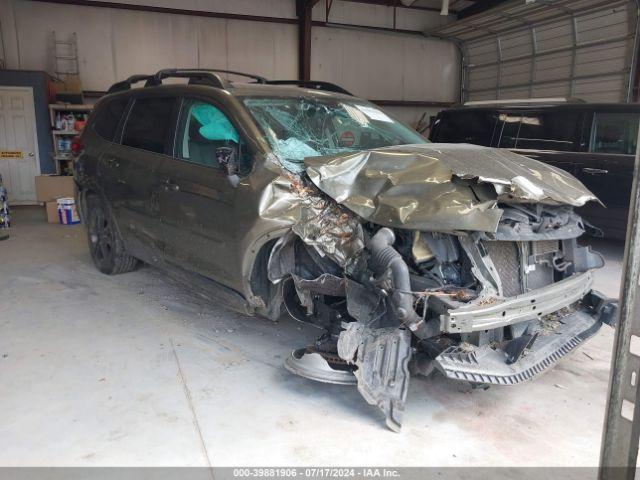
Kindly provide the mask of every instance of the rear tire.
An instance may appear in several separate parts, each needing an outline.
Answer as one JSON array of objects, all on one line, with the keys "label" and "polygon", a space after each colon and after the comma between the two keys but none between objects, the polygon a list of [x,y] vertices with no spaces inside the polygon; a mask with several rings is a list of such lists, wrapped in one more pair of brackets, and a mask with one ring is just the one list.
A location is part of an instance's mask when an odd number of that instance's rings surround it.
[{"label": "rear tire", "polygon": [[109,210],[105,203],[97,195],[89,195],[86,202],[87,210],[87,230],[89,247],[92,259],[96,267],[103,273],[113,275],[133,271],[140,261],[127,253],[120,235]]}]

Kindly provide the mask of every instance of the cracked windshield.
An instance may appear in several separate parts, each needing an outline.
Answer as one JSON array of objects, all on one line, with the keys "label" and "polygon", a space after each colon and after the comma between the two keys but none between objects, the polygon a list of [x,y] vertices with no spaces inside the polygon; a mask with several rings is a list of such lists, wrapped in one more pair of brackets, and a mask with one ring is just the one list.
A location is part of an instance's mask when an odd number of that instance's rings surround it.
[{"label": "cracked windshield", "polygon": [[264,97],[246,97],[243,101],[265,133],[271,146],[286,168],[294,172],[301,172],[304,168],[303,161],[305,157],[328,155],[395,145],[416,144],[427,143],[424,137],[390,117],[381,110],[370,104],[358,102],[350,102],[339,99]]}]

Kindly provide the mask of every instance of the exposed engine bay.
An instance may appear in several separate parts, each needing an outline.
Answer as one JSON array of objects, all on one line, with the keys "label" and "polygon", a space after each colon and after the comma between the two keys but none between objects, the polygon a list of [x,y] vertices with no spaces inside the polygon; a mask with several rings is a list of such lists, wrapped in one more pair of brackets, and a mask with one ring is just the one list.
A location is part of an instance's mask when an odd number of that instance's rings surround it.
[{"label": "exposed engine bay", "polygon": [[[429,375],[436,370],[447,377],[477,385],[513,385],[533,378],[596,332],[603,322],[613,324],[617,305],[592,289],[592,269],[603,267],[603,257],[576,242],[586,227],[569,202],[535,202],[514,196],[502,198],[495,198],[489,217],[472,217],[471,223],[482,225],[489,218],[497,222],[484,230],[454,229],[439,231],[415,228],[409,223],[399,226],[381,226],[379,209],[376,222],[366,221],[334,202],[325,202],[313,217],[301,221],[274,245],[267,265],[270,282],[281,285],[285,308],[295,318],[323,329],[323,333],[313,345],[294,351],[285,364],[291,372],[328,383],[356,384],[364,399],[383,410],[388,427],[396,431],[401,427],[410,374]],[[296,180],[298,189],[313,198],[322,182],[303,177]],[[523,180],[520,184],[535,192],[544,190]],[[331,242],[321,240],[328,234],[321,225],[329,226]],[[489,185],[472,185],[478,192]]]}]

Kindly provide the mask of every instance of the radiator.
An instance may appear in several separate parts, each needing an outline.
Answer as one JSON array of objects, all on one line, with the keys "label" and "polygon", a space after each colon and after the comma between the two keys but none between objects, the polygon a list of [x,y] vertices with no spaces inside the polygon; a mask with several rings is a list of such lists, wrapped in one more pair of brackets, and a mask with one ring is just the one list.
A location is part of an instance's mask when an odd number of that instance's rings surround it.
[{"label": "radiator", "polygon": [[546,240],[536,242],[492,241],[484,241],[484,246],[496,269],[501,281],[504,297],[510,297],[540,288],[554,282],[554,270],[551,264],[554,254],[559,250],[559,242]]}]

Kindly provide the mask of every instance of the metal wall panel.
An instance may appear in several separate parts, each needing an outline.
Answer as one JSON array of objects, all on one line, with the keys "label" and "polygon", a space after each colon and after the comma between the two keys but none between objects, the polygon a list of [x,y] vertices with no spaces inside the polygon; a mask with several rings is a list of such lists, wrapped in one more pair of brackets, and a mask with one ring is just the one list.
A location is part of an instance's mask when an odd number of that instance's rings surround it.
[{"label": "metal wall panel", "polygon": [[[181,15],[13,0],[3,0],[0,9],[11,13],[14,19],[16,40],[15,55],[6,55],[12,62],[7,64],[7,68],[51,71],[50,41],[53,29],[60,39],[77,32],[80,73],[85,90],[103,91],[116,81],[135,73],[147,73],[170,67],[205,67],[243,70],[273,78],[295,78],[297,74],[297,25],[253,22]],[[9,35],[3,30],[3,38]]]},{"label": "metal wall panel", "polygon": [[452,102],[457,100],[459,81],[459,58],[455,47],[450,42],[403,35],[392,35],[384,33],[321,27],[313,29],[311,74],[314,79],[336,82],[355,94],[367,98],[381,100],[421,100],[428,99],[434,101]]},{"label": "metal wall panel", "polygon": [[[210,67],[252,72],[271,78],[297,78],[298,47],[297,24],[250,22],[240,20],[16,0],[0,0],[0,12],[7,68],[19,69],[50,70],[49,48],[52,29],[60,39],[77,32],[80,72],[84,90],[104,91],[116,81],[135,73],[146,73],[169,67]],[[337,83],[359,95],[372,99],[454,102],[458,100],[460,61],[457,50],[450,42],[378,31],[314,26],[312,30],[312,78]],[[295,18],[295,0],[239,0],[232,2],[220,0],[186,0],[178,5],[167,0],[139,0],[139,5]],[[393,8],[336,1],[332,6],[331,21],[393,28]],[[449,19],[433,12],[397,8],[396,13],[396,28],[417,29],[440,25]],[[403,119],[415,124],[425,110],[423,106],[403,106],[393,108]],[[314,16],[324,21],[324,5],[321,1],[314,10]]]},{"label": "metal wall panel", "polygon": [[[401,8],[395,8],[382,5],[365,5],[360,3],[332,0],[328,22],[363,25],[384,28],[393,28],[418,31],[443,25],[455,19],[455,15],[443,16],[435,11]],[[320,0],[313,8],[313,20],[320,21],[326,21],[326,0]]]}]

